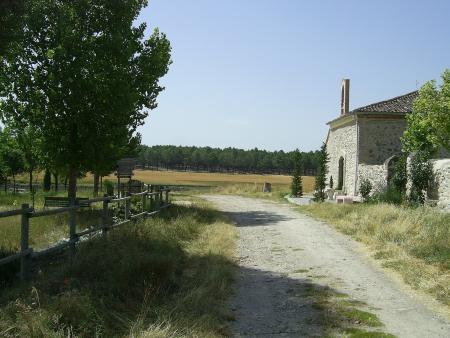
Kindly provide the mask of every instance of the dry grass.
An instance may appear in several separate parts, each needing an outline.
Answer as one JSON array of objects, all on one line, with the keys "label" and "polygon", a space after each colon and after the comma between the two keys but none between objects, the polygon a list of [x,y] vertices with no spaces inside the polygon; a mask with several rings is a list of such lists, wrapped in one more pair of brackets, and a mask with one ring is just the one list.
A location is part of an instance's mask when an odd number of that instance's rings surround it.
[{"label": "dry grass", "polygon": [[[62,239],[68,237],[68,213],[36,218],[30,219],[30,246],[34,249],[41,249],[49,246]],[[18,251],[20,244],[20,215],[14,217],[0,218],[0,255]],[[30,203],[30,194],[9,194],[0,193],[0,211],[20,209],[22,203]],[[77,213],[77,222],[78,230],[83,230],[91,226],[99,225],[101,220],[101,213],[97,210],[82,210]],[[51,193],[40,193],[36,195],[35,206],[36,210],[42,209],[45,195],[55,195]],[[61,192],[59,195],[65,194]]]},{"label": "dry grass", "polygon": [[[246,174],[205,173],[191,172],[165,171],[135,170],[135,174],[134,178],[149,184],[174,185],[194,185],[217,186],[232,184],[263,184],[264,182],[268,182],[274,185],[280,185],[289,186],[291,182],[291,176],[281,175],[268,175]],[[314,185],[314,177],[303,177],[304,190],[307,192],[313,191]],[[81,183],[93,183],[93,176],[89,173],[86,177],[80,180]],[[116,180],[114,174],[104,178],[105,179]]]},{"label": "dry grass", "polygon": [[262,185],[258,184],[227,184],[229,185],[218,186],[210,189],[208,193],[216,194],[235,195],[258,198],[267,199],[273,200],[281,202],[285,202],[284,196],[289,194],[289,186],[283,185],[272,185],[272,192],[268,193],[262,192]]},{"label": "dry grass", "polygon": [[417,289],[424,290],[446,305],[450,307],[450,214],[445,214],[430,208],[419,208],[415,209],[386,204],[338,205],[327,203],[322,203],[298,208],[299,209],[334,225],[339,230],[366,244],[376,251],[375,258],[383,260],[383,265],[399,272],[407,283]]},{"label": "dry grass", "polygon": [[230,291],[234,268],[232,263],[236,237],[234,228],[216,211],[194,198],[192,207],[174,206],[158,216],[139,223],[122,227],[110,233],[107,238],[99,238],[80,244],[76,257],[71,262],[63,257],[49,265],[43,265],[43,272],[32,282],[12,288],[0,290],[0,336],[5,337],[167,337],[221,337],[228,334],[227,327],[228,313],[224,306]]},{"label": "dry grass", "polygon": [[[235,192],[235,194],[257,197],[268,197],[258,194],[262,189],[262,185],[266,182],[271,183],[274,188],[275,194],[282,191],[289,193],[292,177],[285,175],[269,175],[247,174],[236,174],[195,172],[169,171],[135,170],[135,174],[134,178],[148,184],[163,185],[180,185],[193,186],[216,187],[216,193],[230,193]],[[310,193],[314,191],[314,177],[310,176],[303,176],[303,189],[305,193]],[[80,184],[93,184],[93,175],[89,173],[84,178],[78,179]],[[118,179],[112,174],[103,178],[106,180],[116,181]],[[27,176],[19,176],[18,180],[26,182]],[[34,175],[38,178],[43,177],[43,173],[37,173]],[[0,206],[2,204],[0,198]]]}]

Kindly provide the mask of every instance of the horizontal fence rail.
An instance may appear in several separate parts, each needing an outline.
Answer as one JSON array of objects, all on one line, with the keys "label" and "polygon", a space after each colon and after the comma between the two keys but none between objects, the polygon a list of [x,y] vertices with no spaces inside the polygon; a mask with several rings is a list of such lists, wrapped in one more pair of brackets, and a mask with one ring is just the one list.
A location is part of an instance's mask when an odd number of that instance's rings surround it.
[{"label": "horizontal fence rail", "polygon": [[[89,228],[76,233],[76,212],[82,207],[79,205],[74,205],[47,210],[36,211],[27,204],[23,204],[21,209],[0,212],[0,218],[19,216],[21,217],[21,231],[20,252],[8,256],[0,259],[0,266],[19,260],[20,260],[20,277],[22,281],[28,279],[31,268],[32,259],[38,258],[69,247],[72,255],[75,251],[76,245],[83,236],[99,233],[106,235],[107,231],[142,217],[149,217],[155,215],[171,205],[169,198],[170,188],[165,187],[148,185],[146,190],[142,192],[129,194],[122,197],[108,196],[82,201],[85,204],[91,205],[97,203],[102,203],[101,225],[95,227]],[[58,214],[69,213],[69,239],[51,246],[43,250],[35,251],[29,247],[29,237],[30,219]],[[110,222],[110,209],[109,207],[111,203],[123,204],[124,208],[123,219],[119,219],[115,222]],[[142,206],[140,212],[131,215],[131,198],[141,197]]]}]

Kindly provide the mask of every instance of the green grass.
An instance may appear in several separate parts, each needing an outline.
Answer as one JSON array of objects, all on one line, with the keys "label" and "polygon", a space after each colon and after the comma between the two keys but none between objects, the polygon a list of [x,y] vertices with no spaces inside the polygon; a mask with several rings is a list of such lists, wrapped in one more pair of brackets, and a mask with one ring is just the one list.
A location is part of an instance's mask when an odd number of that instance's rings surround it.
[{"label": "green grass", "polygon": [[204,203],[195,202],[192,207],[175,206],[156,217],[111,231],[106,238],[97,238],[80,244],[76,255],[71,261],[63,256],[42,266],[42,272],[31,282],[0,290],[0,337],[65,337],[69,336],[86,337],[218,337],[228,334],[226,322],[230,317],[224,306],[229,294],[234,270],[232,257],[235,243],[234,228],[217,212]]},{"label": "green grass", "polygon": [[450,215],[428,207],[412,208],[387,204],[366,204],[338,205],[327,203],[299,207],[300,211],[304,212],[333,224],[338,230],[366,244],[374,250],[374,257],[382,261],[383,265],[399,272],[405,281],[415,288],[427,291],[433,296],[444,304],[450,306]]},{"label": "green grass", "polygon": [[300,273],[304,273],[309,272],[309,269],[298,269],[294,271],[292,272],[297,274]]},{"label": "green grass", "polygon": [[361,329],[356,328],[346,329],[344,337],[353,338],[395,338],[395,336],[393,335],[381,332],[377,332],[369,331],[362,329]]},{"label": "green grass", "polygon": [[361,324],[372,327],[376,327],[383,326],[383,325],[376,315],[373,314],[366,311],[361,310],[353,308],[351,309],[347,309],[342,311],[342,314],[347,318]]},{"label": "green grass", "polygon": [[323,328],[326,336],[335,337],[395,337],[382,331],[383,324],[375,314],[369,312],[365,308],[368,306],[363,302],[352,299],[346,294],[337,291],[327,286],[305,282],[295,291],[294,296],[301,298],[309,302],[315,313],[310,324],[316,324]]}]

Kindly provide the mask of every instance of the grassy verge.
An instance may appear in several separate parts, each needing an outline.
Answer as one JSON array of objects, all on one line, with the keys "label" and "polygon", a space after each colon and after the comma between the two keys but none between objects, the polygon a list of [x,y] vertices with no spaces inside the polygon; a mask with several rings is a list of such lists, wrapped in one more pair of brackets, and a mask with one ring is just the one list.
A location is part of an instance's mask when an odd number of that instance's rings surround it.
[{"label": "grassy verge", "polygon": [[65,337],[69,336],[90,337],[96,336],[113,337],[217,337],[227,334],[226,322],[228,315],[224,306],[233,276],[233,265],[232,260],[235,238],[234,228],[217,212],[205,205],[195,201],[191,207],[175,206],[154,218],[110,232],[107,238],[98,238],[81,244],[72,262],[63,257],[51,264],[44,264],[42,272],[33,282],[2,290],[0,296],[0,337]]},{"label": "grassy verge", "polygon": [[334,225],[339,230],[366,244],[375,250],[375,258],[382,260],[384,266],[398,271],[402,276],[405,282],[417,289],[423,290],[429,293],[444,304],[450,307],[450,214],[445,214],[430,208],[419,208],[415,209],[385,204],[337,205],[325,203],[299,207],[300,210]]}]

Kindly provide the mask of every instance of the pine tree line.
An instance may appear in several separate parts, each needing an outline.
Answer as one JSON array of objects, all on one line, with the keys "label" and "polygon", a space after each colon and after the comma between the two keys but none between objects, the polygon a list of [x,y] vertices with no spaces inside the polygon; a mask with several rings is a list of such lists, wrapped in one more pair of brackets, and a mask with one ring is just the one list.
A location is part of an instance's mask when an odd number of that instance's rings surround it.
[{"label": "pine tree line", "polygon": [[[174,146],[168,145],[166,146],[140,146],[138,153],[139,162],[143,168],[191,171],[226,172],[243,173],[256,173],[279,174],[291,175],[295,167],[294,152],[274,151],[273,152],[257,149],[246,150],[233,148],[228,148],[222,149],[218,148],[204,147]],[[318,163],[319,152],[301,152],[302,162],[302,175],[315,175]]]}]

